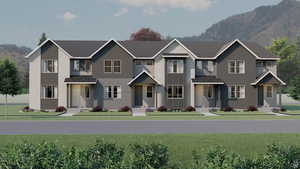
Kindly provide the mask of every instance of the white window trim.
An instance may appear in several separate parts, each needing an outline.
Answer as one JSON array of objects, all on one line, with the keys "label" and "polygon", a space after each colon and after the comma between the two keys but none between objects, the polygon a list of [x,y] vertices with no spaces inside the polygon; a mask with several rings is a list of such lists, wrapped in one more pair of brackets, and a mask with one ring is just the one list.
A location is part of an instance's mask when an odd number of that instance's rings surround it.
[{"label": "white window trim", "polygon": [[[184,99],[184,85],[168,85],[167,88],[167,98],[171,100],[177,100],[182,99],[180,100]],[[181,98],[177,98],[169,97],[169,95],[168,91],[169,87],[182,87],[182,97]]]},{"label": "white window trim", "polygon": [[[231,74],[238,74],[238,75],[241,74],[245,74],[246,72],[246,68],[245,70],[246,65],[245,64],[245,60],[229,60],[228,65],[228,73]],[[237,68],[239,69],[241,67],[237,67],[237,64],[238,62],[242,62],[243,64],[243,66],[242,71],[241,71],[238,73],[237,72]],[[231,72],[231,63],[234,62],[234,72]]]},{"label": "white window trim", "polygon": [[[180,59],[169,59],[171,60],[167,60],[167,73],[170,74],[184,74],[185,70],[184,69],[185,64],[184,66],[184,60]],[[177,72],[174,72],[173,65],[174,67],[174,62],[177,62]],[[179,65],[178,63],[182,62],[182,72],[179,71],[180,65],[179,67],[180,63]],[[169,70],[169,66],[171,66],[170,72]]]},{"label": "white window trim", "polygon": [[[121,74],[122,72],[122,63],[120,59],[105,59],[103,63],[103,72],[106,74],[112,74],[110,73]],[[120,63],[120,72],[115,72],[114,69],[115,68],[114,61],[119,61]],[[110,61],[111,63],[111,67],[110,65],[111,69],[111,72],[107,72],[106,73],[105,68],[109,66],[105,66],[105,62],[107,61]]]},{"label": "white window trim", "polygon": [[[109,86],[104,86],[104,93],[103,91],[104,95],[104,99],[108,100],[112,100],[121,99],[122,97],[122,91],[121,86],[115,85],[107,85]],[[114,97],[114,88],[117,87],[117,97]],[[109,87],[111,90],[111,97],[109,97]]]},{"label": "white window trim", "polygon": [[[52,85],[47,85],[49,86],[42,86],[42,94],[41,92],[42,96],[41,98],[43,99],[50,100],[54,100],[58,99],[58,92],[56,91],[58,91],[56,86]],[[46,97],[46,88],[48,87],[53,87],[54,91],[54,96],[55,97],[51,98]]]},{"label": "white window trim", "polygon": [[[49,74],[54,73],[58,73],[58,64],[57,59],[42,59],[42,73],[48,73]],[[48,71],[46,63],[47,62],[49,61],[53,61],[54,67],[54,72],[48,72],[47,69]]]},{"label": "white window trim", "polygon": [[[235,99],[233,100],[240,99],[246,99],[246,86],[244,85],[232,85],[228,87],[228,98],[231,99]],[[236,97],[232,97],[231,93],[232,89],[232,87],[235,87],[235,95]],[[237,91],[237,87],[240,87],[240,92],[239,90],[240,94],[240,97],[237,97]],[[241,90],[241,86],[244,90],[242,92]]]}]

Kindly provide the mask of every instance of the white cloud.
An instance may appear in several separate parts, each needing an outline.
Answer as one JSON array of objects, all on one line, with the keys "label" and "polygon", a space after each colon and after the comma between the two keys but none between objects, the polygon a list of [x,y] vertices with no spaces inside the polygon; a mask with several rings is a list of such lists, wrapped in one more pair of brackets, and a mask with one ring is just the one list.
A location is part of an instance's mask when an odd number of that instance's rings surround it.
[{"label": "white cloud", "polygon": [[159,14],[165,12],[167,12],[167,9],[163,8],[159,8],[147,7],[149,8],[145,8],[143,11],[146,15],[150,15],[151,16]]},{"label": "white cloud", "polygon": [[127,12],[128,14],[128,9],[126,8],[121,8],[119,11],[114,14],[114,16],[118,17],[126,14]]},{"label": "white cloud", "polygon": [[68,12],[65,12],[61,18],[66,22],[69,22],[77,18],[78,16],[75,14],[71,12],[67,11]]},{"label": "white cloud", "polygon": [[146,9],[150,9],[159,8],[157,9],[163,8],[167,9],[168,8],[183,8],[189,10],[195,11],[196,10],[201,10],[209,8],[212,4],[214,0],[118,0],[120,3],[132,6],[139,7],[146,7]]}]

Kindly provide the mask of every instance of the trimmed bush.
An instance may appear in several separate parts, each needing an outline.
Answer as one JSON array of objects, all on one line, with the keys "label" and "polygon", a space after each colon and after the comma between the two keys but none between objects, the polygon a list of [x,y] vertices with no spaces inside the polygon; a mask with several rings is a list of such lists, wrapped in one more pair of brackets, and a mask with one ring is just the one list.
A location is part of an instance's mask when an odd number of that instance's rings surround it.
[{"label": "trimmed bush", "polygon": [[33,112],[35,110],[31,109],[29,108],[31,107],[27,106],[23,108],[22,111],[25,112]]},{"label": "trimmed bush", "polygon": [[168,110],[165,106],[161,106],[156,110],[159,112],[167,112]]},{"label": "trimmed bush", "polygon": [[65,107],[61,106],[60,106],[56,108],[55,112],[66,112],[67,110]]},{"label": "trimmed bush", "polygon": [[285,108],[281,107],[281,112],[286,112],[288,110]]},{"label": "trimmed bush", "polygon": [[103,112],[103,110],[101,106],[95,106],[97,107],[92,107],[94,108],[90,111],[93,112]]},{"label": "trimmed bush", "polygon": [[168,164],[169,159],[169,155],[167,146],[160,144],[155,144],[145,145],[133,144],[135,145],[131,145],[131,150],[133,153],[132,169],[158,169],[165,168]]},{"label": "trimmed bush", "polygon": [[189,106],[185,108],[184,111],[185,112],[195,112],[196,110],[193,106]]},{"label": "trimmed bush", "polygon": [[222,111],[227,112],[233,112],[234,110],[234,108],[230,107],[226,107],[222,109]]},{"label": "trimmed bush", "polygon": [[249,106],[247,110],[247,111],[252,112],[258,111],[257,107],[253,106]]},{"label": "trimmed bush", "polygon": [[127,106],[125,106],[121,108],[120,107],[119,112],[130,112],[131,110],[131,108]]}]

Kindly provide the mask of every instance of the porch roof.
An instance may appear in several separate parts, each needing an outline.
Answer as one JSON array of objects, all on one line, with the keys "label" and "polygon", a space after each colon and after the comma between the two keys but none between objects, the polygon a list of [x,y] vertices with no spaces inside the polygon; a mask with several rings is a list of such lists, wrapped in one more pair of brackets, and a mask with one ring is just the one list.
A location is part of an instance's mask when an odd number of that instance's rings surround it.
[{"label": "porch roof", "polygon": [[91,76],[76,76],[68,78],[65,79],[65,83],[72,84],[96,84],[97,81],[96,78],[95,78]]},{"label": "porch roof", "polygon": [[192,79],[192,82],[195,84],[224,84],[224,82],[220,79],[219,79],[215,76],[201,76],[199,77],[194,78],[196,79]]},{"label": "porch roof", "polygon": [[155,78],[151,76],[151,74],[146,71],[144,71],[139,74],[127,84],[130,86],[132,86],[136,84],[156,84],[156,85],[160,84]]},{"label": "porch roof", "polygon": [[250,85],[266,84],[275,84],[286,85],[286,83],[281,80],[278,76],[277,76],[272,72],[270,71],[266,73],[257,78],[257,80],[253,83]]}]

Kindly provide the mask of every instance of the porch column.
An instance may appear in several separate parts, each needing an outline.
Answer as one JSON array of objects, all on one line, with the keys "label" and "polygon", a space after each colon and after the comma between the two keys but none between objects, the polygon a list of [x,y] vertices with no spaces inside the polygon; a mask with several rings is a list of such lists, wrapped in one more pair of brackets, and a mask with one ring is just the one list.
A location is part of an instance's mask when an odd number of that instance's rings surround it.
[{"label": "porch column", "polygon": [[67,107],[70,108],[71,106],[71,85],[69,84],[67,84],[67,100],[68,98],[67,103]]},{"label": "porch column", "polygon": [[195,84],[193,83],[191,83],[191,97],[190,95],[191,99],[191,106],[194,107],[195,107],[195,93],[196,95],[195,90]]},{"label": "porch column", "polygon": [[279,97],[279,105],[281,108],[282,104],[282,87],[278,87]]},{"label": "porch column", "polygon": [[221,85],[217,85],[218,90],[217,88],[218,93],[217,100],[217,105],[216,106],[220,108],[221,108]]}]

